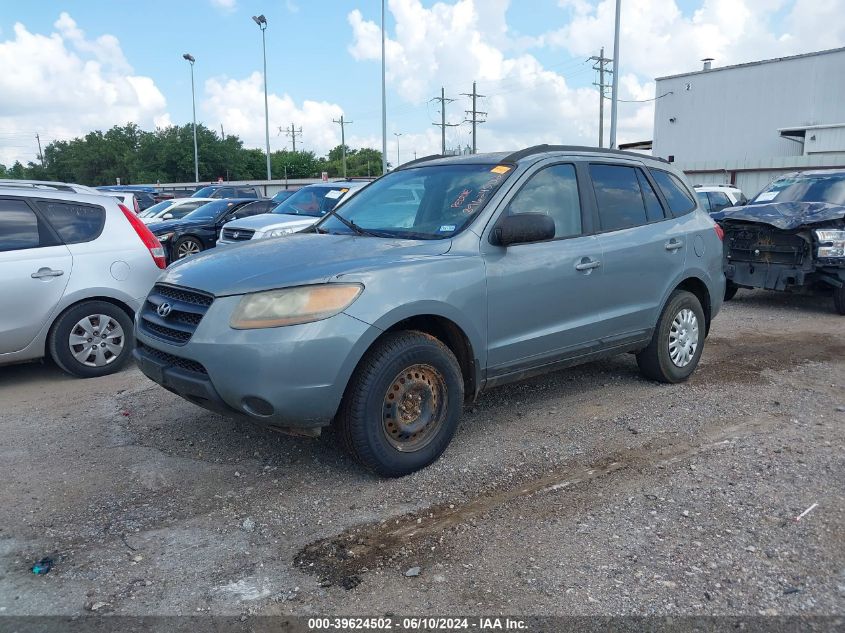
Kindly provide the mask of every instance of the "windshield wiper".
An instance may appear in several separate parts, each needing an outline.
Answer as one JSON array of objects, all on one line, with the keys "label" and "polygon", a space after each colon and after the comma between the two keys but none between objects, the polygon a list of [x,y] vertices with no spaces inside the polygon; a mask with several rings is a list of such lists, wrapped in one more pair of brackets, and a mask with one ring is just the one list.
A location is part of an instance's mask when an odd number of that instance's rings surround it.
[{"label": "windshield wiper", "polygon": [[334,211],[331,215],[335,217],[339,220],[346,226],[358,235],[374,237],[385,237],[382,235],[378,235],[377,233],[371,232],[361,227],[356,224],[351,220],[345,218],[338,213]]}]

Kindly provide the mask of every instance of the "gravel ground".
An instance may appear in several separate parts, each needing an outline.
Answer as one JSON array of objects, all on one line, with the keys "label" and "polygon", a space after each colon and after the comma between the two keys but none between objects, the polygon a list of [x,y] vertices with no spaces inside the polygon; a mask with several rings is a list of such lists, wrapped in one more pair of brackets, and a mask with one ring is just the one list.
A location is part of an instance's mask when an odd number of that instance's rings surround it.
[{"label": "gravel ground", "polygon": [[[131,615],[170,614],[569,614],[706,615],[845,614],[845,319],[834,314],[829,301],[741,291],[714,323],[699,370],[687,384],[670,386],[642,381],[629,354],[491,391],[468,409],[453,444],[434,466],[399,480],[380,480],[361,471],[327,436],[317,441],[290,437],[207,413],[150,383],[134,367],[105,379],[82,381],[66,378],[50,365],[0,367],[0,470],[5,481],[0,493],[0,615],[108,613]],[[32,563],[48,555],[56,562],[48,575],[31,574]],[[799,522],[795,517],[817,503]]]}]

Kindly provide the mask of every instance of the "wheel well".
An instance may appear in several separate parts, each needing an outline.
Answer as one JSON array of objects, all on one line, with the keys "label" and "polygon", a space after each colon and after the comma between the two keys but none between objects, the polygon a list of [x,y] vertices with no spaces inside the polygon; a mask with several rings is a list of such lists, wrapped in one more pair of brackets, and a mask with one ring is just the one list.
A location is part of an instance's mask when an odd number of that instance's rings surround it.
[{"label": "wheel well", "polygon": [[709,332],[711,317],[711,304],[709,292],[705,283],[697,278],[692,277],[686,279],[679,284],[676,289],[684,290],[690,292],[696,296],[701,304],[705,317],[705,332]]},{"label": "wheel well", "polygon": [[450,349],[458,361],[464,381],[464,391],[466,399],[471,400],[475,398],[478,386],[476,378],[476,369],[475,356],[469,339],[459,326],[447,318],[436,315],[419,315],[400,321],[389,328],[386,332],[393,332],[405,330],[414,330],[423,332],[437,338]]},{"label": "wheel well", "polygon": [[91,301],[103,301],[114,305],[124,311],[130,319],[134,321],[135,314],[131,307],[120,301],[111,297],[101,296],[94,296],[92,297],[87,297],[67,306],[59,313],[55,316],[51,324],[50,329],[51,333],[59,319],[63,315],[69,310],[83,303]]}]

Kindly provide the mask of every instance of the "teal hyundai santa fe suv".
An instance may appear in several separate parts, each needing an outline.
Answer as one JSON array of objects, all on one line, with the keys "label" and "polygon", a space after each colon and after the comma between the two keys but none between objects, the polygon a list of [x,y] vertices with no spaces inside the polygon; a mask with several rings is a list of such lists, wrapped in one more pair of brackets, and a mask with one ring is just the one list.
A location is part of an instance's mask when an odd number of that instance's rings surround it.
[{"label": "teal hyundai santa fe suv", "polygon": [[148,377],[200,407],[311,435],[334,423],[353,457],[382,476],[400,476],[426,466],[441,455],[456,431],[464,403],[490,387],[613,354],[633,352],[645,377],[662,382],[684,381],[698,365],[710,323],[720,309],[725,290],[721,230],[701,208],[682,174],[665,161],[627,152],[543,145],[516,152],[453,157],[427,157],[404,165],[363,188],[318,223],[298,234],[238,245],[181,260],[163,273],[136,316],[137,363]]}]

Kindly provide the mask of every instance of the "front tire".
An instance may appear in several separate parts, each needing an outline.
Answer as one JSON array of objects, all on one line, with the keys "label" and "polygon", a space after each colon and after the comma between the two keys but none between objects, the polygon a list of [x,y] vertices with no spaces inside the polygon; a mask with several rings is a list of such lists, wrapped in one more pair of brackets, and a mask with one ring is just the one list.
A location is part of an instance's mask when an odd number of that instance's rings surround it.
[{"label": "front tire", "polygon": [[677,289],[669,298],[659,320],[651,341],[645,349],[637,355],[637,362],[642,374],[652,380],[668,383],[678,383],[686,380],[696,368],[703,350],[705,335],[705,318],[700,302],[693,293]]},{"label": "front tire", "polygon": [[178,239],[173,246],[173,255],[176,260],[182,259],[191,255],[197,254],[203,251],[203,244],[196,238],[188,236]]},{"label": "front tire", "polygon": [[833,294],[834,306],[838,314],[845,316],[845,286],[840,288],[835,288]]},{"label": "front tire", "polygon": [[341,436],[347,449],[360,464],[382,476],[399,477],[423,468],[436,460],[449,444],[457,428],[463,405],[463,379],[459,365],[453,353],[438,339],[418,331],[388,333],[368,351],[354,373],[343,399],[338,417]]},{"label": "front tire", "polygon": [[71,308],[61,315],[54,325],[48,339],[49,352],[54,361],[62,370],[76,377],[87,378],[109,375],[121,369],[129,359],[134,342],[133,324],[126,312],[116,305],[102,301],[86,301]]}]

